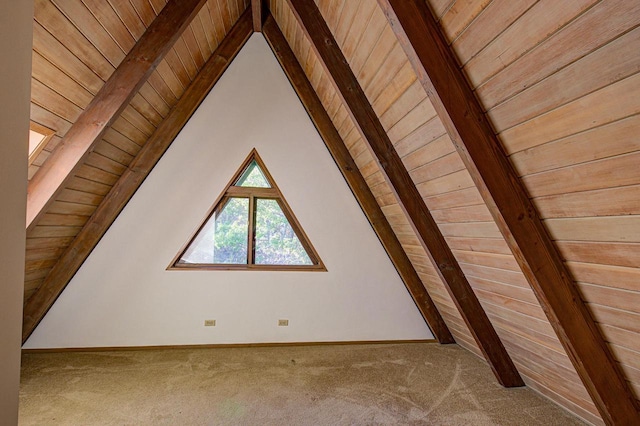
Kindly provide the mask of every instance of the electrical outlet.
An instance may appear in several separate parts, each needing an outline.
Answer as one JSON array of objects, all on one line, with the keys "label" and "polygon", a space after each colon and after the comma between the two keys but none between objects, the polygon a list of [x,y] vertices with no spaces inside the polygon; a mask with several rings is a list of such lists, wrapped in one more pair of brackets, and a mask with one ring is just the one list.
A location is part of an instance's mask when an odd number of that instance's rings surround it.
[{"label": "electrical outlet", "polygon": [[216,324],[216,320],[215,319],[211,319],[209,320],[205,320],[204,322],[204,326],[208,327],[217,325]]},{"label": "electrical outlet", "polygon": [[278,322],[278,326],[288,326],[289,324],[289,320],[287,319],[279,319]]}]

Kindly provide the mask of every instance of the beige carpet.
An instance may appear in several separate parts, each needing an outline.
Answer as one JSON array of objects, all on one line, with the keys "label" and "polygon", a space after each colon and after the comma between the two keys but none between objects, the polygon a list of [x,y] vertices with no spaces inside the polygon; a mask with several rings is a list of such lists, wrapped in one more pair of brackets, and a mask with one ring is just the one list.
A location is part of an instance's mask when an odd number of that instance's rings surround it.
[{"label": "beige carpet", "polygon": [[212,349],[177,349],[105,352],[25,354],[23,358],[22,381],[20,396],[20,425],[362,425],[422,424],[439,425],[578,425],[582,422],[528,389],[504,389],[498,384],[487,366],[473,355],[455,345],[442,346],[434,343],[277,347]]}]

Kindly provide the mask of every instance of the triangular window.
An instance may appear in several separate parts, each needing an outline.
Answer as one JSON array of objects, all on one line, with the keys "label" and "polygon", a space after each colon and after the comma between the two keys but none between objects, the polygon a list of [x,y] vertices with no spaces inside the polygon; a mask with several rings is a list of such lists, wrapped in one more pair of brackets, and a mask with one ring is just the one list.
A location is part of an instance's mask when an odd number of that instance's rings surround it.
[{"label": "triangular window", "polygon": [[325,270],[324,266],[313,248],[258,154],[254,149],[242,165],[214,206],[199,229],[186,246],[173,261],[170,268],[208,269],[306,270]]},{"label": "triangular window", "polygon": [[264,174],[255,160],[252,160],[249,164],[235,184],[235,186],[246,187],[271,188],[271,186],[264,175]]}]

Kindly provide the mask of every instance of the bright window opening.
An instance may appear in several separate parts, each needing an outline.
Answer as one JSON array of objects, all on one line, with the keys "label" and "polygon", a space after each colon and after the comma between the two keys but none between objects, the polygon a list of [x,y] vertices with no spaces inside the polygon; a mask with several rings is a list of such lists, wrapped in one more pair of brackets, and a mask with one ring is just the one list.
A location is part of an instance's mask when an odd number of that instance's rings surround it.
[{"label": "bright window opening", "polygon": [[284,265],[312,265],[313,263],[303,247],[294,230],[287,219],[276,199],[266,199],[256,198],[255,245],[255,264],[261,264]]},{"label": "bright window opening", "polygon": [[254,149],[233,178],[199,229],[186,246],[173,261],[170,268],[202,269],[247,269],[270,270],[326,270],[268,171]]},{"label": "bright window opening", "polygon": [[235,184],[235,186],[244,187],[271,188],[268,182],[260,168],[254,159],[248,166],[244,172]]},{"label": "bright window opening", "polygon": [[46,135],[41,134],[33,130],[29,130],[29,155],[31,155],[38,147],[43,141],[46,137]]},{"label": "bright window opening", "polygon": [[52,130],[31,121],[30,127],[29,138],[29,164],[30,166],[42,151],[50,139],[56,132]]},{"label": "bright window opening", "polygon": [[192,264],[247,264],[248,227],[249,199],[239,198],[227,199],[225,204],[214,217],[213,220],[208,221],[180,259],[181,262]]}]

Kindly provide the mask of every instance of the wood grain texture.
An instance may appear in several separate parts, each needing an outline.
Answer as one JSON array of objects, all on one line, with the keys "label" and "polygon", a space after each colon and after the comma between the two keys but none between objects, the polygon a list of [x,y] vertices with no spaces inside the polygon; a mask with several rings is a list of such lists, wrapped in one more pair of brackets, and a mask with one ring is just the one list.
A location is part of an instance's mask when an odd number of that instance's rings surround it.
[{"label": "wood grain texture", "polygon": [[[523,121],[532,109],[540,111],[550,104],[558,100],[558,96],[566,98],[590,85],[589,80],[594,78],[610,83],[625,77],[638,61],[637,44],[633,39],[637,36],[632,34],[628,36],[623,34],[637,25],[640,6],[637,2],[621,2],[614,0],[605,0],[598,3],[538,45],[532,44],[524,46],[528,51],[486,83],[476,89],[487,110],[493,110],[498,104],[503,111],[494,113],[496,129],[501,130]],[[539,99],[541,105],[537,104],[535,98],[524,99],[527,95],[520,98],[526,105],[523,111],[513,111],[513,116],[505,117],[504,109],[514,109],[519,102],[504,106],[504,101],[517,96],[521,92],[538,93],[541,88],[531,91],[538,83],[549,84],[556,78],[569,78],[574,84],[562,86],[562,90],[546,91],[548,98]],[[610,42],[610,46],[591,52]],[[554,76],[548,82],[542,83],[549,76]],[[611,56],[610,49],[619,50]],[[559,16],[554,16],[552,21],[558,21]]]},{"label": "wood grain texture", "polygon": [[482,50],[465,64],[464,68],[472,84],[476,87],[485,82],[525,54],[529,49],[547,38],[551,34],[566,25],[583,12],[595,4],[599,0],[579,0],[568,2],[559,2],[552,0],[542,0],[537,2]]},{"label": "wood grain texture", "polygon": [[[79,231],[78,235],[48,274],[43,284],[29,299],[24,307],[23,342],[27,339],[110,226],[158,161],[207,94],[223,73],[249,37],[252,31],[251,13],[246,12],[212,55],[188,89],[125,171],[88,221]],[[59,237],[53,230],[44,230],[39,237]]]},{"label": "wood grain texture", "polygon": [[640,85],[640,75],[638,73],[593,92],[509,129],[500,134],[506,151],[510,155],[517,152],[574,135],[580,132],[587,131],[640,113],[640,99],[634,94]]},{"label": "wood grain texture", "polygon": [[254,32],[261,32],[262,28],[264,12],[263,0],[251,0],[252,19]]},{"label": "wood grain texture", "polygon": [[[577,133],[555,141],[530,148],[511,155],[510,159],[520,176],[524,176],[589,162],[619,155],[628,154],[640,150],[640,141],[637,137],[637,129],[640,125],[640,115],[634,115],[587,131]],[[601,143],[604,139],[608,143]]]},{"label": "wood grain texture", "polygon": [[473,22],[454,40],[449,39],[452,47],[456,54],[461,65],[465,64],[481,50],[514,22],[533,5],[536,3],[536,0],[493,0]]},{"label": "wood grain texture", "polygon": [[[608,347],[580,296],[571,277],[521,183],[503,152],[501,146],[441,34],[433,17],[422,1],[378,0],[404,47],[417,73],[482,196],[527,278],[581,378],[604,420],[609,424],[633,423],[638,417],[638,407],[633,395]],[[585,7],[588,3],[583,1],[581,7]]]},{"label": "wood grain texture", "polygon": [[[70,127],[69,121],[59,119],[52,111],[66,115],[68,120],[74,121],[81,111],[104,84],[103,77],[96,74],[92,67],[105,61],[101,48],[105,29],[125,54],[146,31],[146,22],[151,23],[156,16],[155,10],[147,10],[142,18],[135,9],[150,6],[147,0],[113,4],[92,0],[87,0],[83,6],[62,0],[52,8],[50,2],[38,2],[34,27],[34,51],[33,82],[38,88],[32,100],[41,105],[32,104],[34,119],[60,125],[58,135],[64,135]],[[119,117],[105,133],[72,179],[81,178],[100,184],[112,186],[161,120],[177,100],[173,92],[168,96],[168,87],[157,71],[164,68],[163,77],[176,78],[166,61],[161,61],[156,70],[134,96]],[[89,218],[100,199],[94,195],[104,195],[106,189],[90,183],[87,189],[70,183],[67,187],[73,191],[61,191],[62,201],[54,201],[46,212]],[[183,36],[188,55],[200,66],[200,57],[209,56],[211,52],[201,47],[194,24],[206,12],[206,18],[211,22],[208,8],[203,7]],[[102,27],[96,29],[96,33],[82,39],[70,38],[70,34],[78,36],[75,23],[87,14],[87,8],[99,21],[103,16]],[[60,136],[55,136],[51,142],[35,160],[29,170],[29,178],[33,177],[60,140]],[[33,294],[44,278],[25,282],[25,301]],[[99,69],[109,76],[115,68],[107,60]],[[232,0],[238,7],[232,9],[245,8],[249,0]],[[54,225],[50,218],[57,217],[60,221],[59,225],[65,226],[63,216],[50,216],[47,225]],[[91,31],[91,26],[83,26],[81,34]],[[154,6],[159,11],[165,4],[161,2]],[[109,58],[115,62],[120,61],[121,56]],[[44,274],[47,268],[43,268],[37,274]],[[182,96],[183,87],[175,94]],[[95,45],[88,39],[95,40]]]},{"label": "wood grain texture", "polygon": [[497,378],[505,386],[522,386],[523,382],[494,329],[479,303],[457,262],[425,205],[402,162],[367,99],[360,84],[349,67],[332,34],[315,4],[311,1],[297,1],[291,0],[289,4],[322,62],[335,83],[339,93],[353,118],[378,160],[418,234],[452,295],[453,299]]},{"label": "wood grain texture", "polygon": [[106,128],[114,122],[159,62],[204,3],[204,0],[191,0],[187,1],[173,1],[169,3],[125,58],[67,133],[50,158],[41,167],[28,184],[27,225],[28,229],[36,224],[39,217],[62,189],[68,177],[72,175],[95,144],[105,132]]}]

